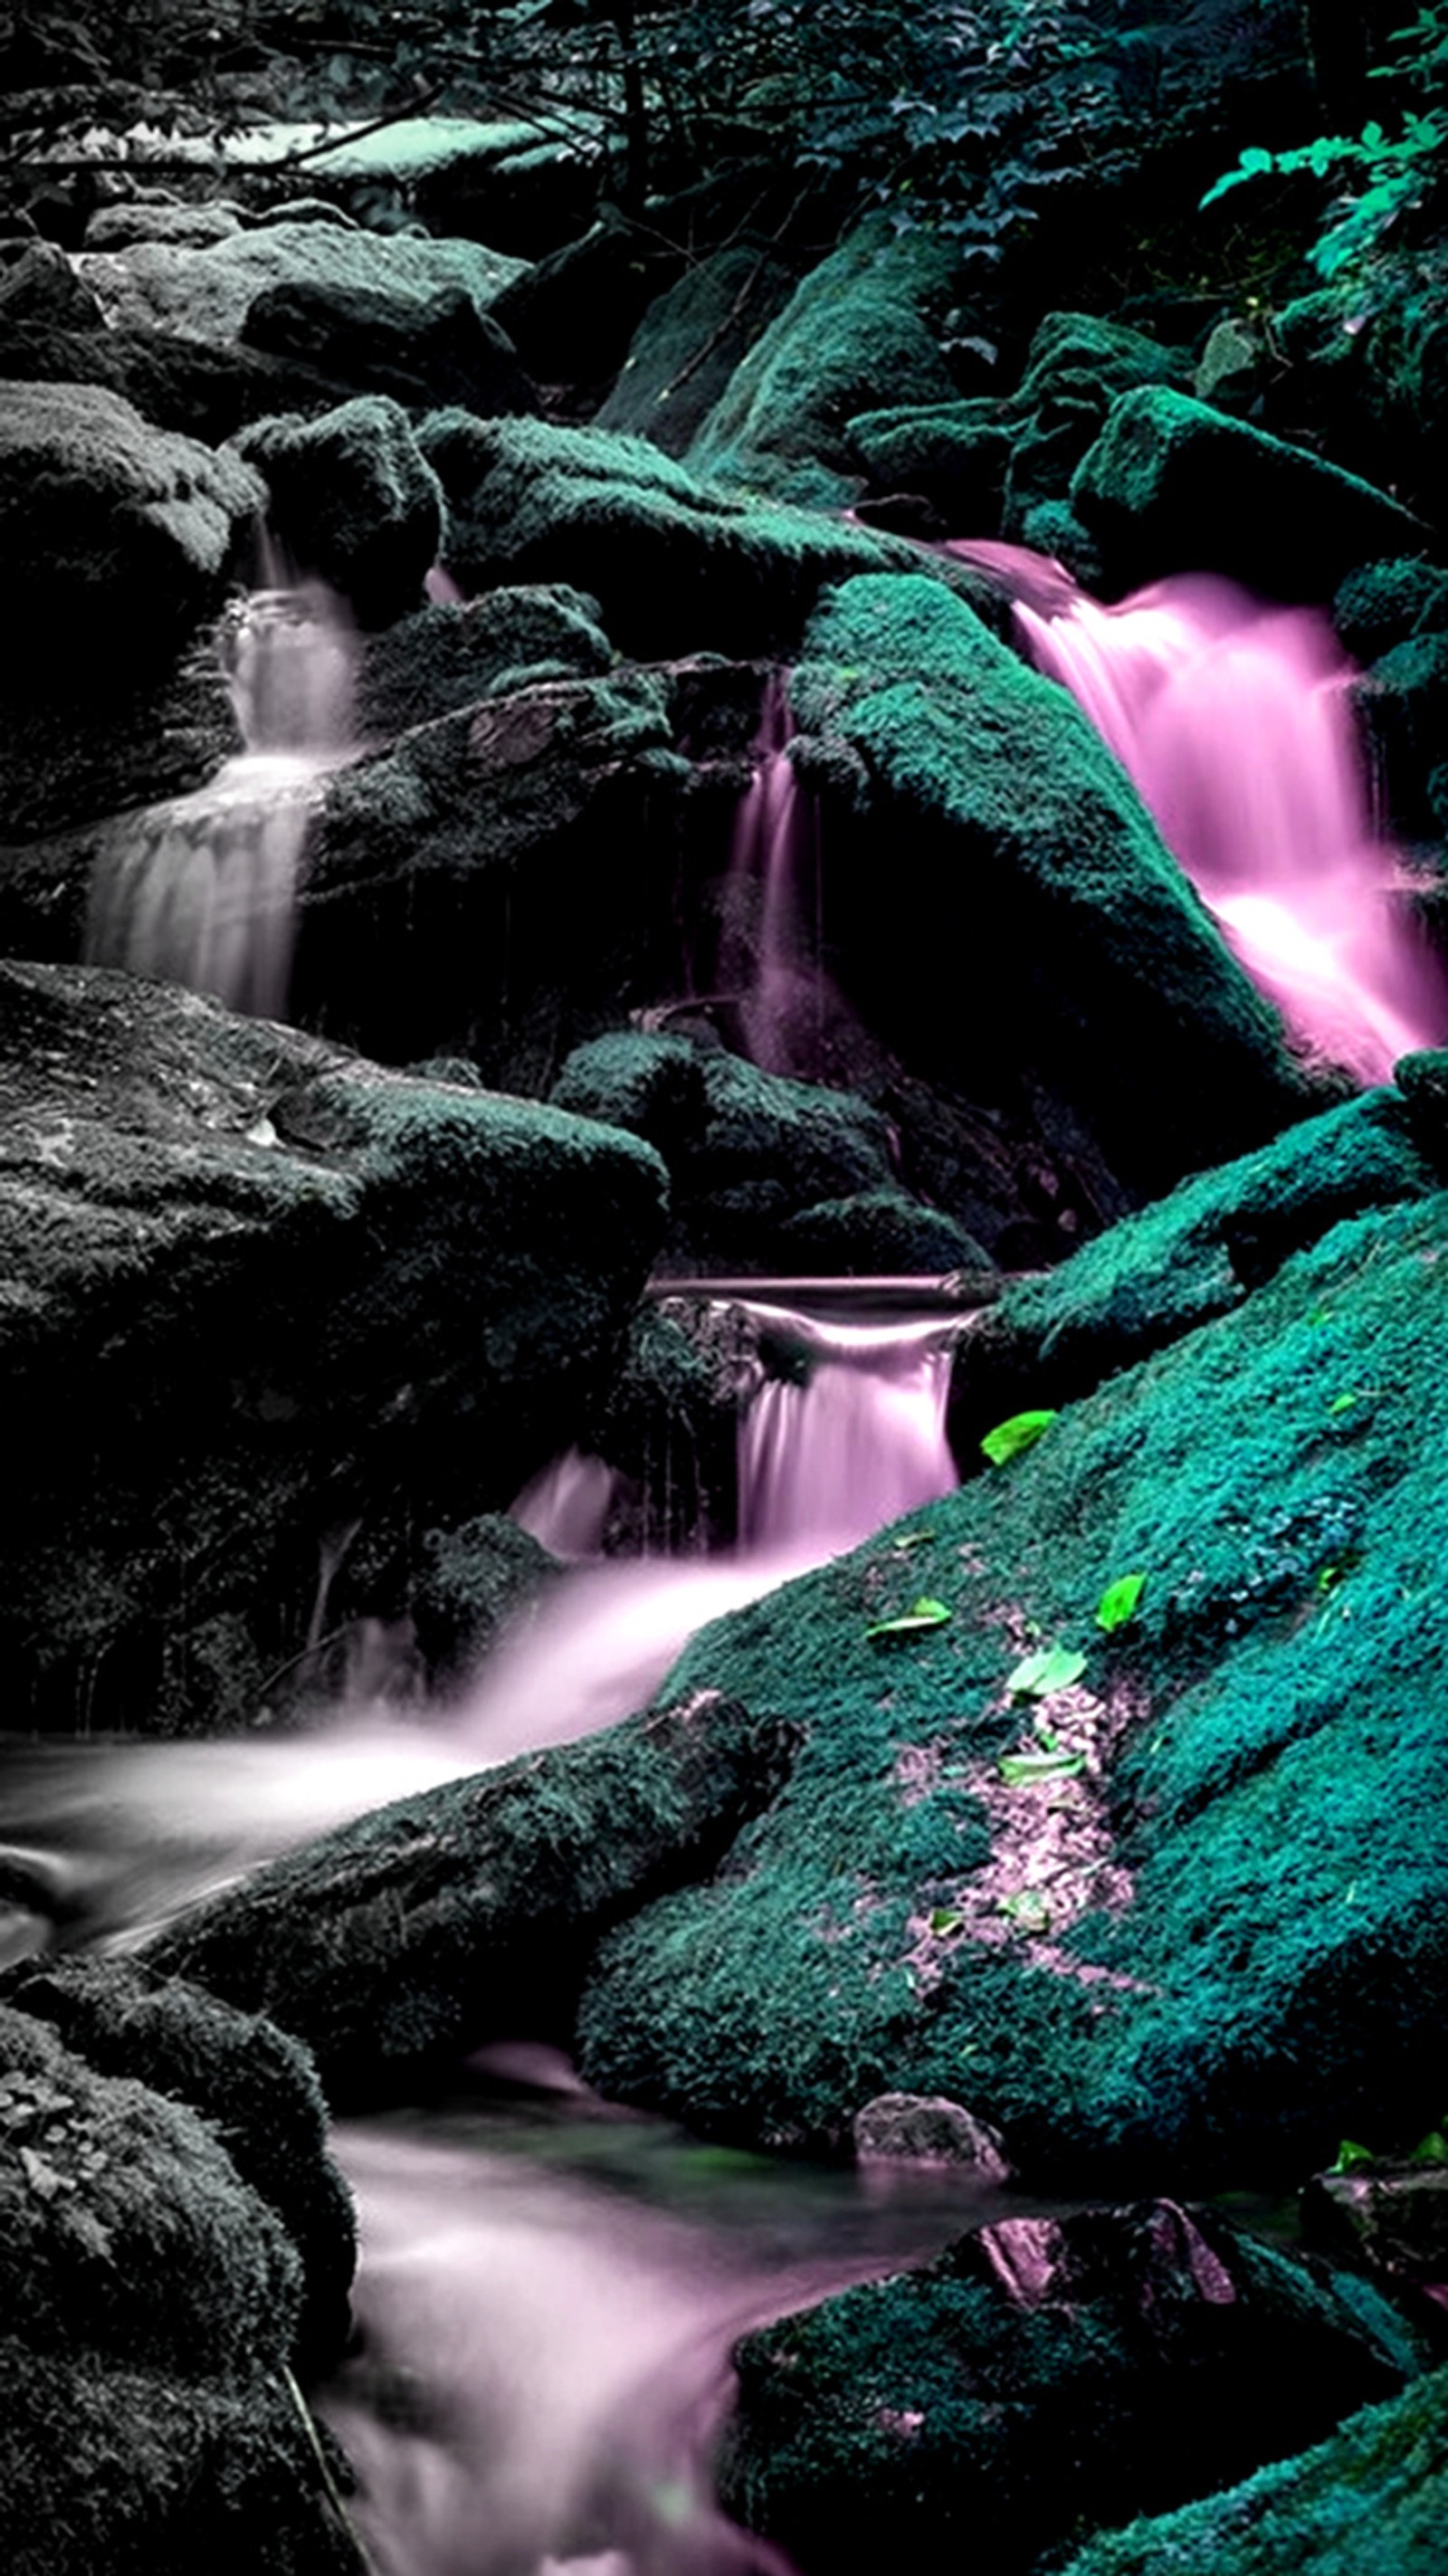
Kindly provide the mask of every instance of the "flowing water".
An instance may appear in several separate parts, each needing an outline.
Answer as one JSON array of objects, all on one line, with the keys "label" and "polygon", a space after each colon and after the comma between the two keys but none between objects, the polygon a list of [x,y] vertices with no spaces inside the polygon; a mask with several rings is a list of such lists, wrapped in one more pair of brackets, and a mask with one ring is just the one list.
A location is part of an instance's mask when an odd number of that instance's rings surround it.
[{"label": "flowing water", "polygon": [[181,983],[253,1016],[282,1018],[287,1005],[300,868],[324,779],[350,748],[352,640],[343,603],[321,583],[286,580],[279,578],[250,594],[223,638],[228,680],[244,747],[204,789],[121,818],[111,828],[94,867],[85,938],[86,961]]}]

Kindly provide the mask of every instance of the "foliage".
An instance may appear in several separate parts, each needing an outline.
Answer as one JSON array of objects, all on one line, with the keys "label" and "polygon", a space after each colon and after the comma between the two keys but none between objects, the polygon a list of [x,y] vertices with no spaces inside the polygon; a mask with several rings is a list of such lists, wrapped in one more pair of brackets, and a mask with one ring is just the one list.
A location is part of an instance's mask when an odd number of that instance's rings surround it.
[{"label": "foliage", "polygon": [[978,1445],[992,1465],[1003,1466],[1042,1437],[1056,1417],[1054,1409],[1032,1409],[1014,1415],[985,1434]]},{"label": "foliage", "polygon": [[1318,136],[1306,144],[1276,151],[1254,146],[1242,150],[1237,167],[1220,176],[1201,201],[1204,208],[1246,181],[1272,175],[1348,182],[1344,191],[1334,197],[1328,217],[1310,255],[1321,276],[1331,281],[1368,258],[1390,232],[1437,197],[1448,174],[1448,0],[1430,0],[1410,26],[1397,30],[1389,41],[1399,50],[1396,62],[1376,66],[1372,76],[1412,84],[1403,99],[1400,132],[1391,135],[1380,121],[1369,122],[1358,136]]}]

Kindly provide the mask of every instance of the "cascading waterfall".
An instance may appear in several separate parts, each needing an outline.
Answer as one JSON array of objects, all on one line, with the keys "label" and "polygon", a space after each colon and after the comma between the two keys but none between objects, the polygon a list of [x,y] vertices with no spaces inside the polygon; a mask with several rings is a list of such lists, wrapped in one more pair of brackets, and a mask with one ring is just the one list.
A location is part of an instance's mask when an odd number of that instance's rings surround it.
[{"label": "cascading waterfall", "polygon": [[759,1305],[750,1310],[761,1323],[787,1336],[799,1358],[797,1374],[767,1377],[741,1421],[739,1444],[740,1530],[746,1543],[759,1548],[807,1545],[826,1555],[852,1546],[888,1522],[942,1497],[959,1481],[945,1431],[952,1348],[961,1325],[938,1317],[900,1322],[828,1322]]},{"label": "cascading waterfall", "polygon": [[180,983],[257,1017],[285,1014],[294,939],[298,874],[322,779],[350,749],[352,638],[344,605],[324,584],[296,581],[271,554],[264,563],[265,585],[251,592],[223,638],[227,675],[245,748],[203,789],[120,819],[96,858],[85,937],[86,960]]},{"label": "cascading waterfall", "polygon": [[1271,606],[1218,576],[1176,576],[1106,608],[1080,591],[1061,567],[1024,549],[960,541],[948,550],[1007,586],[1023,643],[1037,667],[1069,688],[1131,777],[1166,840],[1251,977],[1277,1004],[1298,1042],[1370,1083],[1387,1080],[1398,1056],[1440,1042],[1448,1025],[1448,983],[1414,924],[1406,900],[1413,884],[1398,851],[1373,829],[1362,751],[1351,701],[1352,670],[1319,611]]},{"label": "cascading waterfall", "polygon": [[[753,933],[743,942],[745,965],[741,977],[740,1022],[745,1053],[766,1071],[787,1074],[813,1070],[820,1060],[826,992],[819,961],[819,925],[806,922],[807,907],[819,899],[818,830],[814,801],[801,787],[787,748],[794,732],[789,710],[787,675],[775,673],[766,687],[758,731],[752,744],[753,774],[737,810],[729,864],[729,911],[734,915],[753,909]],[[735,981],[726,958],[722,981]]]}]

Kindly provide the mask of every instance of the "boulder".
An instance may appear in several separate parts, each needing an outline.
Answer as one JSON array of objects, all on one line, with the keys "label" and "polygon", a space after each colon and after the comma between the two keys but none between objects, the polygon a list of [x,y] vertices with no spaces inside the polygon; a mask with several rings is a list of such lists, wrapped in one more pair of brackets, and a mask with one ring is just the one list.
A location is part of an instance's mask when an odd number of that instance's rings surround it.
[{"label": "boulder", "polygon": [[[276,2211],[242,2173],[211,2121],[133,2075],[100,2071],[84,2046],[64,2046],[46,2021],[10,2004],[0,2009],[0,2199],[4,2205],[0,2541],[15,2576],[90,2576],[101,2565],[129,2576],[179,2576],[201,2550],[223,2558],[237,2548],[289,2576],[343,2576],[356,2554],[322,2490],[317,2434],[288,2375],[297,2350],[303,2271]],[[216,2034],[238,2026],[207,1999],[150,2007],[127,1972],[110,1972],[113,2000],[125,1986],[141,2014],[194,2009]],[[230,2133],[250,2127],[254,2106],[236,2099],[226,2107]],[[273,2073],[300,2058],[275,2037]],[[313,2164],[324,2163],[314,2111]],[[286,2115],[285,2086],[268,2106]]]},{"label": "boulder", "polygon": [[[599,2089],[751,2141],[832,2143],[881,2089],[968,2095],[1027,2176],[1213,2177],[1320,2170],[1343,2137],[1420,2136],[1440,2114],[1434,2051],[1448,1991],[1439,1852],[1447,1818],[1437,1746],[1437,1570],[1448,1533],[1440,1468],[1448,1421],[1448,1322],[1427,1285],[1448,1256],[1448,1197],[1410,1195],[1337,1221],[1236,1306],[1058,1410],[1025,1392],[1024,1447],[915,1519],[698,1636],[670,1677],[669,1696],[715,1688],[802,1734],[787,1796],[758,1819],[711,1882],[669,1894],[607,1936],[581,1998],[578,2062]],[[926,1630],[881,1629],[923,1595],[950,1614]]]},{"label": "boulder", "polygon": [[493,591],[465,606],[430,604],[367,640],[356,677],[356,719],[362,736],[394,735],[522,686],[576,678],[594,678],[610,671],[614,651],[598,623],[596,604],[568,586],[556,584]]},{"label": "boulder", "polygon": [[1332,606],[1333,624],[1346,653],[1359,663],[1370,664],[1418,632],[1440,630],[1448,625],[1448,572],[1421,556],[1396,557],[1359,567],[1341,584]]},{"label": "boulder", "polygon": [[187,438],[158,434],[124,398],[87,384],[11,384],[0,387],[0,531],[6,556],[9,642],[0,679],[5,695],[25,696],[118,666],[129,670],[166,664],[223,598],[229,573],[265,492],[259,478],[236,457],[218,455]]},{"label": "boulder", "polygon": [[1445,828],[1438,811],[1441,789],[1440,769],[1448,722],[1448,602],[1444,602],[1433,625],[1409,635],[1375,660],[1353,693],[1373,756],[1374,776],[1382,782],[1389,824],[1404,836],[1434,837]]},{"label": "boulder", "polygon": [[294,416],[262,421],[239,435],[234,450],[266,481],[268,523],[280,543],[303,570],[320,576],[345,597],[362,626],[378,626],[421,605],[424,578],[439,554],[445,523],[440,483],[420,450],[402,406],[383,394],[357,397],[313,421]]},{"label": "boulder", "polygon": [[17,382],[94,385],[122,397],[156,427],[217,447],[252,420],[293,411],[318,412],[334,406],[346,391],[304,364],[275,359],[241,346],[147,327],[99,329],[37,321],[10,321],[0,314],[0,374]]},{"label": "boulder", "polygon": [[1421,546],[1425,532],[1420,522],[1397,501],[1342,468],[1163,385],[1148,385],[1121,396],[1071,479],[1070,505],[1102,547],[1112,590],[1118,594],[1176,571],[1220,572],[1282,600],[1321,600],[1357,565]]},{"label": "boulder", "polygon": [[860,496],[861,482],[843,424],[889,392],[895,401],[928,404],[949,401],[956,391],[936,328],[950,302],[958,261],[954,246],[923,230],[893,236],[883,219],[872,219],[852,233],[807,277],[753,345],[687,451],[694,471],[787,501],[838,509]]},{"label": "boulder", "polygon": [[199,248],[234,237],[245,228],[241,207],[226,200],[195,204],[169,203],[136,198],[99,207],[86,224],[84,247],[87,251],[123,251],[145,241]]},{"label": "boulder", "polygon": [[[791,694],[804,734],[793,755],[807,782],[821,785],[832,966],[852,1005],[925,1078],[941,1081],[969,1099],[1007,1104],[1024,1073],[1068,1099],[1127,1188],[1148,1192],[1265,1136],[1311,1104],[1311,1083],[1288,1059],[1276,1016],[1249,984],[1099,736],[1061,690],[1027,669],[962,602],[925,580],[863,578],[843,585],[811,623]],[[892,850],[888,891],[877,880],[880,846]]]},{"label": "boulder", "polygon": [[18,328],[40,328],[84,334],[104,330],[104,317],[98,299],[77,275],[65,253],[52,242],[36,241],[25,247],[19,258],[0,271],[0,331],[9,332]]},{"label": "boulder", "polygon": [[856,1275],[987,1273],[995,1266],[979,1242],[945,1210],[921,1204],[902,1189],[882,1188],[819,1201],[787,1219],[779,1229],[775,1243],[783,1266],[803,1273]]},{"label": "boulder", "polygon": [[1268,2465],[1240,2485],[1088,2543],[1063,2569],[1062,2576],[1185,2576],[1296,2576],[1308,2566],[1316,2576],[1428,2576],[1437,2563],[1448,2502],[1448,2371],[1440,2370],[1389,2402],[1367,2409],[1304,2455]]},{"label": "boulder", "polygon": [[851,449],[878,492],[920,494],[935,506],[943,534],[993,536],[1000,525],[1013,436],[997,400],[982,398],[958,398],[932,405],[903,405],[859,413],[849,421],[847,433]]},{"label": "boulder", "polygon": [[413,309],[403,308],[383,289],[301,279],[265,288],[252,302],[243,327],[243,342],[280,360],[307,367],[356,392],[384,395],[416,410],[456,404],[483,415],[534,411],[537,398],[504,331],[461,284],[444,283]]},{"label": "boulder", "polygon": [[565,581],[598,598],[607,630],[622,650],[651,658],[703,650],[761,652],[777,639],[792,643],[820,587],[849,573],[917,563],[913,548],[811,512],[742,499],[697,475],[642,439],[524,419],[479,420],[455,409],[432,415],[419,432],[423,450],[442,482],[448,510],[447,567],[467,589],[504,582]]},{"label": "boulder", "polygon": [[739,2405],[725,2435],[720,2481],[723,2501],[807,2575],[893,2551],[930,2561],[968,2552],[1001,2576],[1039,2566],[1084,2529],[1184,2501],[1326,2433],[1354,2407],[1395,2392],[1420,2358],[1385,2300],[1251,2240],[1214,2211],[1158,2200],[1055,2217],[1008,2217],[962,2236],[927,2268],[842,2293],[751,2335],[736,2352]]},{"label": "boulder", "polygon": [[793,275],[766,245],[745,239],[696,263],[650,304],[633,337],[617,380],[595,417],[599,428],[643,436],[670,456],[682,457],[717,404],[749,347],[783,307],[793,289]]},{"label": "boulder", "polygon": [[238,1018],[178,990],[99,970],[0,967],[0,1051],[5,1063],[3,1340],[9,1399],[10,1534],[6,1545],[3,1626],[15,1724],[203,1731],[255,1713],[268,1675],[304,1649],[325,1534],[356,1523],[359,1540],[405,1489],[421,1531],[502,1504],[567,1423],[592,1373],[604,1374],[662,1230],[663,1167],[636,1140],[518,1101],[390,1074],[298,1033]]},{"label": "boulder", "polygon": [[148,240],[117,250],[85,250],[74,263],[113,327],[159,328],[217,341],[242,337],[256,298],[281,285],[308,285],[329,293],[359,291],[379,298],[401,327],[413,320],[425,331],[439,295],[461,290],[482,315],[505,285],[522,274],[524,264],[470,242],[434,239],[416,234],[381,235],[326,222],[280,220],[200,246]]},{"label": "boulder", "polygon": [[1301,2195],[1302,2222],[1307,2241],[1339,2260],[1367,2270],[1401,2298],[1424,2290],[1440,2311],[1448,2301],[1448,2160],[1441,2131],[1435,2131],[1400,2158],[1373,2155],[1359,2148],[1339,2156],[1339,2168],[1312,2177]]},{"label": "boulder", "polygon": [[1191,374],[1187,357],[1138,329],[1092,314],[1065,311],[1047,315],[1033,336],[1019,385],[1007,408],[1013,440],[1001,532],[1026,543],[1029,515],[1044,503],[1066,501],[1077,466],[1100,432],[1118,398],[1132,390],[1151,387],[1185,387]]},{"label": "boulder", "polygon": [[408,1604],[417,1646],[430,1686],[437,1691],[449,1689],[480,1662],[521,1608],[537,1600],[558,1570],[555,1559],[517,1521],[502,1513],[481,1515],[455,1529],[428,1532]]}]

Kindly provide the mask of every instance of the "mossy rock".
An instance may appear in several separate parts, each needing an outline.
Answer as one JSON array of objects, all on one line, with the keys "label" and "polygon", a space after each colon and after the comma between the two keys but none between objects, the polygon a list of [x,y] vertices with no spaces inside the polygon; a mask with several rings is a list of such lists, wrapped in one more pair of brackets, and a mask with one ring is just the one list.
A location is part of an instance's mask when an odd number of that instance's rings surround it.
[{"label": "mossy rock", "polygon": [[1159,2200],[1056,2217],[1009,2217],[962,2236],[926,2268],[839,2294],[751,2335],[736,2353],[740,2402],[725,2434],[720,2491],[731,2509],[809,2575],[885,2549],[928,2560],[968,2550],[1001,2576],[1053,2562],[1063,2543],[1135,2510],[1164,2510],[1321,2437],[1355,2407],[1396,2392],[1422,2358],[1385,2299],[1251,2240],[1215,2211]]},{"label": "mossy rock", "polygon": [[802,283],[750,351],[687,451],[694,469],[733,486],[821,508],[840,508],[859,496],[861,485],[844,423],[888,392],[897,403],[936,403],[949,400],[956,390],[935,328],[950,302],[957,266],[954,248],[923,231],[893,237],[883,219],[872,219],[844,240]]},{"label": "mossy rock", "polygon": [[1011,430],[1001,416],[1001,406],[994,400],[971,398],[926,405],[898,405],[860,413],[848,422],[849,445],[878,492],[921,494],[933,504],[952,533],[976,536],[994,536],[1000,523],[1011,450]]},{"label": "mossy rock", "polygon": [[[1329,2163],[1342,2135],[1413,2140],[1439,2113],[1432,2073],[1448,1983],[1439,1847],[1447,1821],[1437,1749],[1448,1332],[1430,1281],[1448,1257],[1448,1199],[1438,1194],[1343,1218],[1236,1307],[1057,1413],[1033,1446],[894,1531],[700,1635],[674,1671],[672,1693],[715,1687],[804,1734],[787,1788],[710,1882],[665,1897],[605,1940],[582,1999],[579,2059],[592,2082],[725,2134],[772,2141],[833,2141],[880,2089],[957,2093],[968,2068],[970,2108],[1002,2131],[1019,2169],[1058,2177],[1297,2174]],[[1082,1657],[1034,1701],[1012,1674],[1032,1652]],[[950,1619],[918,1634],[877,1633],[921,1594],[942,1600]],[[1096,1617],[1108,1588],[1129,1572],[1145,1577],[1131,1616],[1108,1632]]]},{"label": "mossy rock", "polygon": [[1224,573],[1281,599],[1321,600],[1354,566],[1421,545],[1422,524],[1389,495],[1317,456],[1164,386],[1146,386],[1121,396],[1071,480],[1070,505],[1101,544],[1114,592],[1178,571]]},{"label": "mossy rock", "polygon": [[534,411],[538,399],[504,331],[461,285],[443,285],[416,310],[400,309],[384,291],[314,279],[279,283],[263,290],[252,302],[242,327],[245,344],[280,360],[307,366],[356,394],[381,394],[417,410],[456,402],[483,414]]},{"label": "mossy rock", "polygon": [[539,1598],[558,1571],[554,1558],[506,1513],[481,1515],[457,1528],[428,1532],[420,1552],[420,1566],[408,1600],[418,1649],[432,1688],[445,1690],[480,1662],[518,1612]]},{"label": "mossy rock", "polygon": [[403,407],[387,396],[368,393],[310,421],[294,416],[260,422],[239,435],[234,448],[266,481],[269,522],[284,548],[305,572],[318,574],[345,597],[363,626],[383,625],[421,604],[423,580],[440,550],[444,524],[441,485],[419,449]]},{"label": "mossy rock", "polygon": [[568,585],[541,585],[494,591],[464,606],[429,604],[367,641],[356,679],[356,721],[363,736],[393,735],[478,703],[481,699],[524,682],[597,677],[610,670],[614,651],[599,625],[596,604]]},{"label": "mossy rock", "polygon": [[745,241],[720,251],[688,268],[680,279],[651,304],[635,332],[619,376],[595,418],[599,428],[642,436],[671,456],[684,456],[750,345],[775,317],[793,289],[792,273],[762,245]]},{"label": "mossy rock", "polygon": [[1011,430],[1011,448],[1001,524],[1007,537],[1035,544],[1027,529],[1031,513],[1045,503],[1065,503],[1074,471],[1100,431],[1117,397],[1135,388],[1158,385],[1185,387],[1191,370],[1183,352],[1163,345],[1142,330],[1092,314],[1066,311],[1046,315],[1032,338],[1019,384],[1004,411]]},{"label": "mossy rock", "polygon": [[785,1221],[775,1241],[784,1264],[803,1273],[855,1275],[987,1273],[994,1267],[981,1245],[945,1211],[923,1205],[901,1190],[879,1189],[816,1202]]},{"label": "mossy rock", "polygon": [[[991,1098],[1025,1066],[1072,1101],[1120,1179],[1147,1191],[1260,1139],[1310,1105],[1312,1085],[1288,1060],[1276,1015],[1248,983],[1100,737],[1060,689],[1025,667],[964,604],[929,582],[864,578],[841,587],[812,623],[791,696],[804,732],[797,758],[808,779],[822,743],[833,959],[851,1002],[925,1076],[946,1081],[966,1097]],[[843,754],[860,780],[854,820],[827,791]],[[888,892],[881,890],[869,854],[884,844],[892,853]]]},{"label": "mossy rock", "polygon": [[459,289],[484,314],[505,286],[522,275],[526,264],[465,240],[431,239],[418,234],[383,235],[351,227],[307,220],[279,220],[199,246],[149,240],[118,249],[81,252],[75,266],[115,327],[160,329],[218,340],[242,337],[255,301],[277,286],[299,284],[381,297],[401,325],[413,318],[422,323],[438,295]]},{"label": "mossy rock", "polygon": [[1367,2409],[1305,2455],[1269,2464],[1243,2483],[1160,2518],[1135,2522],[1127,2530],[1098,2538],[1070,2560],[1062,2576],[1294,2576],[1309,2566],[1315,2576],[1436,2576],[1448,2506],[1448,2371],[1439,2370],[1388,2402]]},{"label": "mossy rock", "polygon": [[702,478],[642,439],[527,420],[482,421],[448,410],[424,423],[420,441],[444,488],[449,513],[448,566],[465,587],[484,588],[501,582],[566,581],[598,598],[608,632],[623,650],[655,658],[702,648],[758,654],[780,640],[792,642],[821,586],[850,572],[913,562],[910,548],[803,510],[748,500]]},{"label": "mossy rock", "polygon": [[1448,717],[1448,624],[1417,632],[1378,657],[1355,690],[1353,697],[1375,756],[1375,770],[1384,783],[1390,819],[1400,832],[1429,837],[1439,828],[1431,782],[1441,760]]}]

